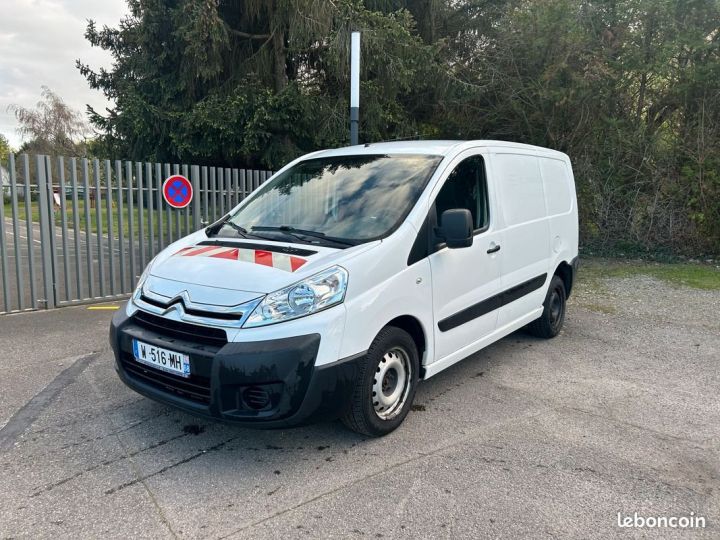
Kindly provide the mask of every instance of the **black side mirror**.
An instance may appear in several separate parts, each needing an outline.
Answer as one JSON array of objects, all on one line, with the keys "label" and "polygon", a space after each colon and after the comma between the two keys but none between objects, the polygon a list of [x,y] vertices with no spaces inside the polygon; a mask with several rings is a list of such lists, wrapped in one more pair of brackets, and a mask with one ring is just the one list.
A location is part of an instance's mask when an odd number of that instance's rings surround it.
[{"label": "black side mirror", "polygon": [[450,209],[443,212],[441,218],[441,224],[439,232],[447,247],[451,249],[469,247],[473,245],[473,224],[471,212],[467,209]]}]

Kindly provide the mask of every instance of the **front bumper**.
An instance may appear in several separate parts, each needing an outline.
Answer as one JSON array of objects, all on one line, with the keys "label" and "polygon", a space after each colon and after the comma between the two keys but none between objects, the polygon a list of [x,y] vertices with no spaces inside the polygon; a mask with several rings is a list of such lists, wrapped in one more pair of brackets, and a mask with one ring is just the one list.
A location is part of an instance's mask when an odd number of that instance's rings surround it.
[{"label": "front bumper", "polygon": [[[113,318],[110,331],[110,342],[114,352],[118,375],[125,384],[142,395],[197,415],[258,427],[284,427],[337,417],[346,412],[364,353],[322,366],[315,365],[321,338],[319,333],[264,341],[226,343],[223,331],[170,321],[138,311],[130,318],[122,307]],[[134,361],[132,343],[134,339],[190,355],[191,375],[185,378],[158,371]]]}]

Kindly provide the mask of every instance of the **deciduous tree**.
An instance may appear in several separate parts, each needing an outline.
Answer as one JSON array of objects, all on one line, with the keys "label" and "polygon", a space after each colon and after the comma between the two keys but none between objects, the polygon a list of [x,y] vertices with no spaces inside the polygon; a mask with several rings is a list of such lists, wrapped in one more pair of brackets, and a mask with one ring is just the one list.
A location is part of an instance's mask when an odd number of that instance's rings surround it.
[{"label": "deciduous tree", "polygon": [[74,110],[70,107],[56,94],[47,87],[42,86],[41,99],[34,108],[23,107],[18,105],[11,105],[8,109],[14,113],[19,125],[18,132],[25,139],[19,151],[42,154],[69,155],[83,155],[86,135],[88,134],[88,128],[80,112]]}]

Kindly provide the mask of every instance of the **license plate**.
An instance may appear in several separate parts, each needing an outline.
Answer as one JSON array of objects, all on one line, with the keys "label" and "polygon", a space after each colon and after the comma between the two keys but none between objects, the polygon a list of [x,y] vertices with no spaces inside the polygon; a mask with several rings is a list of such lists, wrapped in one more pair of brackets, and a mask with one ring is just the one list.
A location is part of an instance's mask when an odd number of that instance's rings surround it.
[{"label": "license plate", "polygon": [[188,355],[158,347],[143,342],[138,340],[133,340],[133,350],[135,359],[141,363],[166,372],[183,377],[190,377],[190,360]]}]

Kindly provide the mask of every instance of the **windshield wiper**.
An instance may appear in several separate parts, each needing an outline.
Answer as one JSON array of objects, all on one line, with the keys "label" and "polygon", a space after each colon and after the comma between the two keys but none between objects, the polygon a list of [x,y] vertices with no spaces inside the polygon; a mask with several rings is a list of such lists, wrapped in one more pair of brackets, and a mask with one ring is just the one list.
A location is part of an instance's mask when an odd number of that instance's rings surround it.
[{"label": "windshield wiper", "polygon": [[279,231],[288,233],[293,236],[301,239],[302,236],[315,238],[339,244],[350,246],[358,245],[357,243],[351,240],[337,237],[329,236],[322,232],[300,229],[286,225],[279,226],[254,226],[250,227],[253,231],[257,230],[262,231]]},{"label": "windshield wiper", "polygon": [[272,240],[273,239],[266,236],[254,234],[243,227],[230,220],[230,216],[228,214],[224,219],[205,230],[209,237],[217,236],[218,233],[223,227],[228,226],[234,230],[237,234],[243,238],[256,238],[268,240]]},{"label": "windshield wiper", "polygon": [[237,224],[230,220],[228,220],[223,223],[222,222],[222,226],[229,226],[232,228],[241,235],[246,238],[247,238],[249,234],[247,230],[243,227]]}]

